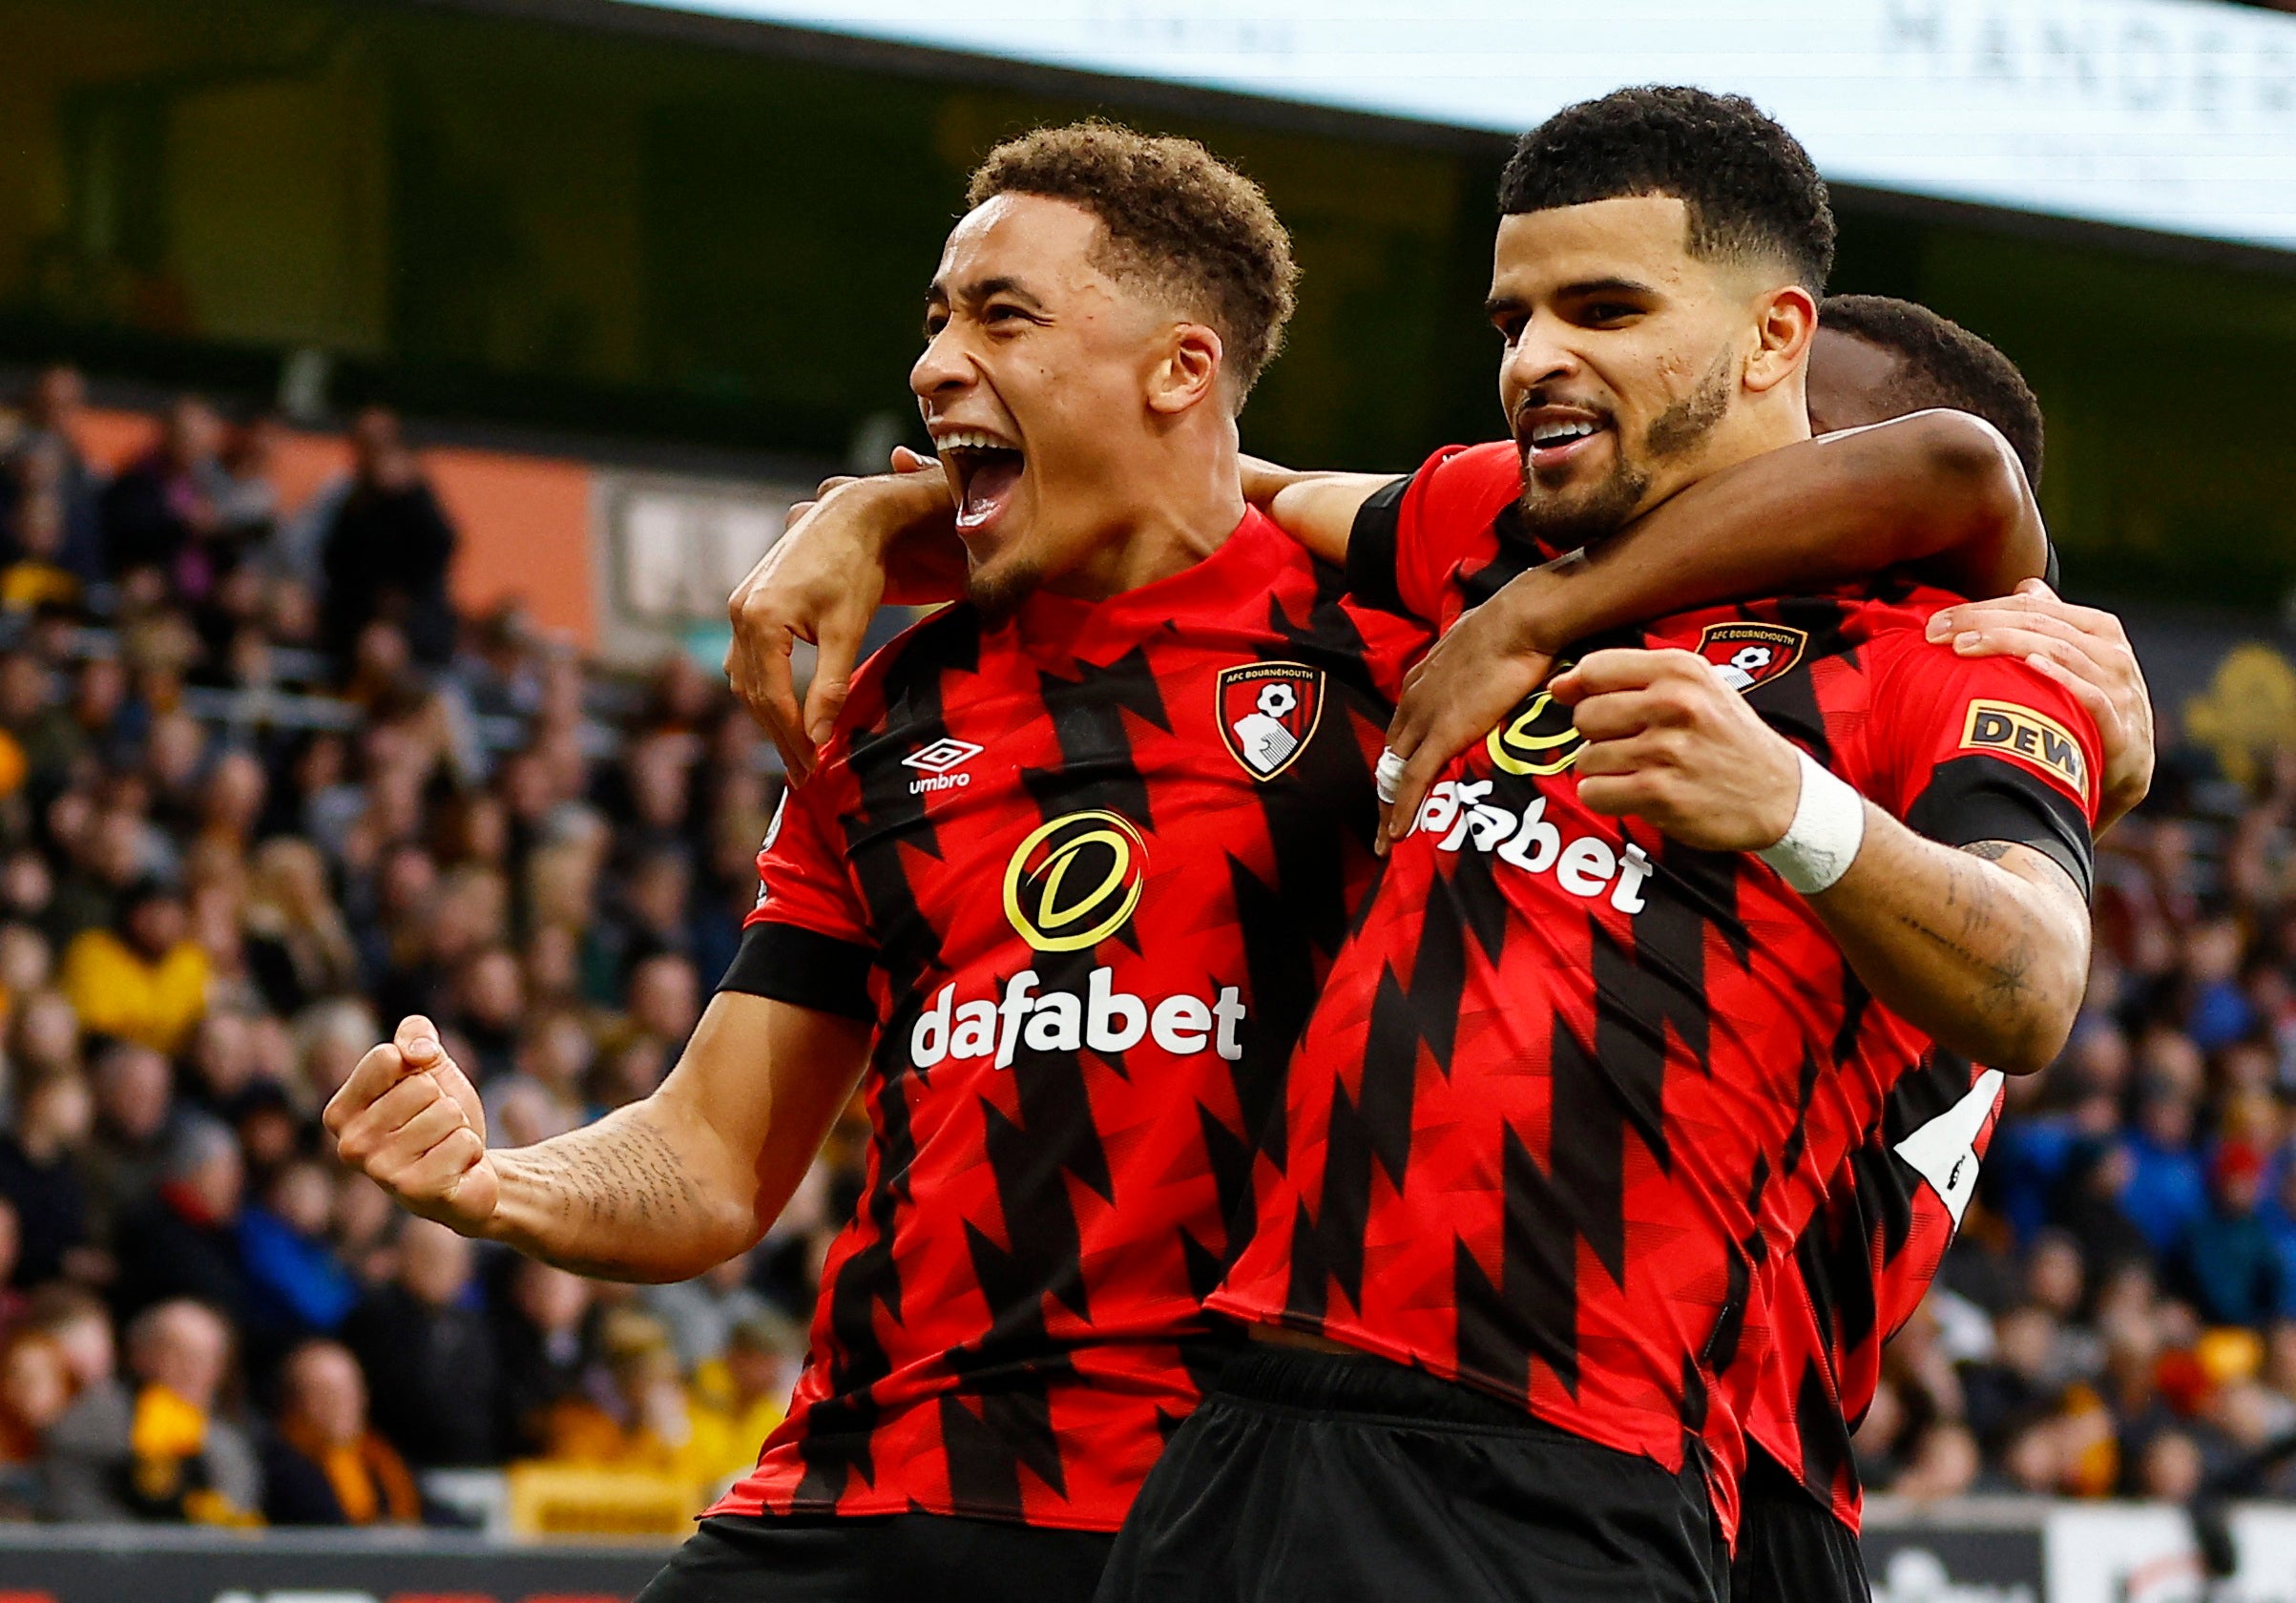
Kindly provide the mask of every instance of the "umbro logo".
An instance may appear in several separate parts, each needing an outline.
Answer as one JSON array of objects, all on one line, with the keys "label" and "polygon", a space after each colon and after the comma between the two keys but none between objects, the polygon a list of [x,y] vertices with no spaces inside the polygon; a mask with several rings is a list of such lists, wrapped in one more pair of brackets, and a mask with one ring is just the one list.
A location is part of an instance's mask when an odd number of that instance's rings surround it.
[{"label": "umbro logo", "polygon": [[901,760],[904,764],[933,775],[940,775],[981,753],[985,749],[978,745],[948,738],[936,740]]},{"label": "umbro logo", "polygon": [[983,752],[985,747],[946,737],[929,743],[901,760],[903,764],[918,770],[926,776],[910,782],[910,794],[967,786],[971,781],[971,775],[953,771]]}]

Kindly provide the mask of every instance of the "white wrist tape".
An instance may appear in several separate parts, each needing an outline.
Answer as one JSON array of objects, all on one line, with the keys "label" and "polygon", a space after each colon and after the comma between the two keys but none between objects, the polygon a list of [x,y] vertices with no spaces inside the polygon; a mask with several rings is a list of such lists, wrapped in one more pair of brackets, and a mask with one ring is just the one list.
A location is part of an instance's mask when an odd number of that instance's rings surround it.
[{"label": "white wrist tape", "polygon": [[1849,869],[1862,844],[1865,824],[1864,802],[1858,792],[1804,752],[1798,752],[1801,778],[1800,792],[1791,824],[1779,842],[1755,853],[1799,893],[1809,896],[1829,888]]},{"label": "white wrist tape", "polygon": [[1384,803],[1391,803],[1395,801],[1399,782],[1406,766],[1406,760],[1391,750],[1383,750],[1376,765],[1374,780],[1378,800]]}]

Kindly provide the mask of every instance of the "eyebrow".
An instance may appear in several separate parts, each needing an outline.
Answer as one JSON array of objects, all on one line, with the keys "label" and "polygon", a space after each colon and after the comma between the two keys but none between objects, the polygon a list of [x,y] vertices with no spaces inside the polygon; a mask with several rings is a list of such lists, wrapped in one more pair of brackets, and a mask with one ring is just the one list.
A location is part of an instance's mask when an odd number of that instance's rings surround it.
[{"label": "eyebrow", "polygon": [[[1650,298],[1659,294],[1654,286],[1625,278],[1608,278],[1577,281],[1561,286],[1552,293],[1555,300],[1585,299],[1602,295],[1620,295],[1639,298]],[[1497,294],[1486,299],[1484,309],[1487,317],[1495,317],[1503,313],[1521,310],[1528,302],[1523,296]]]},{"label": "eyebrow", "polygon": [[929,285],[926,295],[927,306],[950,304],[954,300],[975,304],[999,296],[1006,296],[1025,303],[1031,309],[1041,309],[1042,302],[1016,279],[1010,276],[989,278],[959,286],[953,297],[947,285],[937,280]]}]

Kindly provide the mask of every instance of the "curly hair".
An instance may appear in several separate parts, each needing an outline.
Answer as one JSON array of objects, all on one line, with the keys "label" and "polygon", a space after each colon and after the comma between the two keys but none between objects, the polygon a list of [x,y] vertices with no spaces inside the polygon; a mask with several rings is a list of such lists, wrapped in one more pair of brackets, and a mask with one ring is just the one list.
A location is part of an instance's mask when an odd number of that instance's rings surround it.
[{"label": "curly hair", "polygon": [[1623,90],[1563,109],[1519,139],[1501,177],[1500,213],[1513,215],[1629,197],[1660,196],[1681,199],[1689,210],[1690,252],[1701,258],[1772,258],[1782,260],[1813,296],[1822,295],[1833,260],[1836,230],[1826,185],[1800,142],[1749,100],[1688,87],[1650,86]]},{"label": "curly hair", "polygon": [[2010,442],[2033,489],[2039,488],[2044,459],[2044,418],[2039,403],[2016,365],[1993,345],[1952,321],[1918,303],[1884,296],[1847,295],[1826,298],[1820,306],[1820,326],[1858,338],[1901,359],[1888,388],[1891,404],[1904,412],[1942,406],[1972,413],[1993,425]]},{"label": "curly hair", "polygon": [[1098,218],[1106,233],[1106,249],[1100,264],[1114,277],[1149,281],[1169,291],[1221,336],[1225,366],[1242,398],[1277,352],[1294,306],[1297,276],[1288,236],[1259,186],[1191,139],[1147,135],[1106,120],[1093,119],[1033,132],[994,147],[971,175],[966,195],[969,208],[1008,193],[1070,201]]}]

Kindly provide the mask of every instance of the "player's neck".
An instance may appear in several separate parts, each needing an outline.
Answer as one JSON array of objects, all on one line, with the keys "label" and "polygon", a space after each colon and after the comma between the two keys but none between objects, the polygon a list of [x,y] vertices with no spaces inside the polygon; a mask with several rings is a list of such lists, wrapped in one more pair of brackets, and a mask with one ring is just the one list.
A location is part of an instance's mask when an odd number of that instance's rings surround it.
[{"label": "player's neck", "polygon": [[1716,456],[1712,471],[1810,438],[1805,385],[1798,374],[1757,397],[1743,400],[1718,432]]},{"label": "player's neck", "polygon": [[1219,549],[1241,524],[1245,509],[1232,427],[1221,449],[1162,453],[1154,466],[1127,477],[1123,502],[1114,510],[1106,536],[1077,567],[1047,582],[1047,590],[1083,599],[1104,599],[1170,577],[1202,561]]}]

